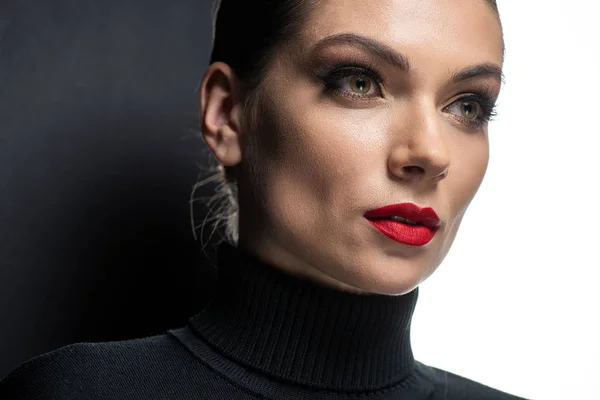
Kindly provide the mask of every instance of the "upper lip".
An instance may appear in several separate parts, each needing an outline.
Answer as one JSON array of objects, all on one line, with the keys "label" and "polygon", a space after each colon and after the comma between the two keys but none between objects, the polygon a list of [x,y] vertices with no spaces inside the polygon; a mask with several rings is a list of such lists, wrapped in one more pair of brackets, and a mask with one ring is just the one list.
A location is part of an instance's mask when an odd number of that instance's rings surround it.
[{"label": "upper lip", "polygon": [[403,203],[399,204],[394,204],[367,211],[364,215],[367,218],[384,218],[394,216],[400,217],[425,226],[434,229],[439,227],[441,223],[439,218],[432,208],[422,208],[412,203]]}]

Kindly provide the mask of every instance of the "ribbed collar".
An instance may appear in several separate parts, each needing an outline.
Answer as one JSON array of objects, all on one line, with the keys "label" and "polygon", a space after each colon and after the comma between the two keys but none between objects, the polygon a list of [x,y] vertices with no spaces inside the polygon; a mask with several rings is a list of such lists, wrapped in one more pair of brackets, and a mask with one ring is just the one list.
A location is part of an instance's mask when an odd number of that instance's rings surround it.
[{"label": "ribbed collar", "polygon": [[404,296],[360,295],[338,291],[290,276],[260,260],[249,252],[224,243],[218,247],[218,278],[215,296],[207,308],[190,320],[190,326],[195,333],[225,356],[243,365],[288,382],[324,389],[351,391],[377,390],[396,384],[409,374],[414,365],[410,341],[410,325],[418,294],[417,288]]}]

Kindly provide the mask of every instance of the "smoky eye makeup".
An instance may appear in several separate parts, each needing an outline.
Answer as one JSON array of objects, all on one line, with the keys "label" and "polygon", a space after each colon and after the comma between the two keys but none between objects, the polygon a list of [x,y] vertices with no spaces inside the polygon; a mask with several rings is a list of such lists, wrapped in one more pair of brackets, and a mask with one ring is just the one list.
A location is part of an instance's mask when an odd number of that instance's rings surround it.
[{"label": "smoky eye makeup", "polygon": [[[357,58],[349,57],[337,57],[330,60],[326,58],[317,60],[311,70],[312,75],[319,84],[324,94],[334,96],[353,101],[371,101],[385,98],[384,83],[384,75],[376,65]],[[487,85],[474,85],[455,95],[442,110],[463,127],[472,130],[479,130],[496,116],[496,103],[497,95],[493,89]]]},{"label": "smoky eye makeup", "polygon": [[450,114],[452,118],[471,129],[479,129],[486,125],[497,116],[496,107],[496,100],[497,96],[493,95],[491,89],[485,87],[480,88],[475,88],[458,95],[446,106],[444,107],[443,111]]},{"label": "smoky eye makeup", "polygon": [[372,64],[356,60],[338,60],[331,62],[319,62],[312,70],[313,75],[322,86],[323,91],[328,94],[339,95],[356,99],[365,100],[384,97],[383,83],[384,84],[383,74]]}]

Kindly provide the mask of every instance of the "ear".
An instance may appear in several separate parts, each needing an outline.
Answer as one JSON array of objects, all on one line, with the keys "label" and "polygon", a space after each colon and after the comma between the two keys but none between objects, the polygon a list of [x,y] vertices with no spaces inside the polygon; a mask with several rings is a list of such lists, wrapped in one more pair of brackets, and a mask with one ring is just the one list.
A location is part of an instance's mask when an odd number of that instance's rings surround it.
[{"label": "ear", "polygon": [[207,145],[219,162],[225,166],[233,166],[239,163],[242,157],[240,134],[242,105],[240,95],[240,84],[236,75],[229,65],[217,61],[209,66],[203,78],[200,89],[201,115],[201,121],[202,135]]}]

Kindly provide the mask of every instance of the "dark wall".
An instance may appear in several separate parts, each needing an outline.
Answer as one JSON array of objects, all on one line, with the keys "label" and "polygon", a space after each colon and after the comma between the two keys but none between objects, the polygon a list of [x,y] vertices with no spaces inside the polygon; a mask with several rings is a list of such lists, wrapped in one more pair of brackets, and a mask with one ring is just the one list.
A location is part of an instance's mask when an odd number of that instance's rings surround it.
[{"label": "dark wall", "polygon": [[192,237],[188,201],[191,189],[208,154],[200,138],[196,137],[198,99],[195,91],[209,59],[211,0],[0,0],[0,377],[30,357],[73,342],[122,339],[153,334],[182,324],[205,302],[211,274]]}]

